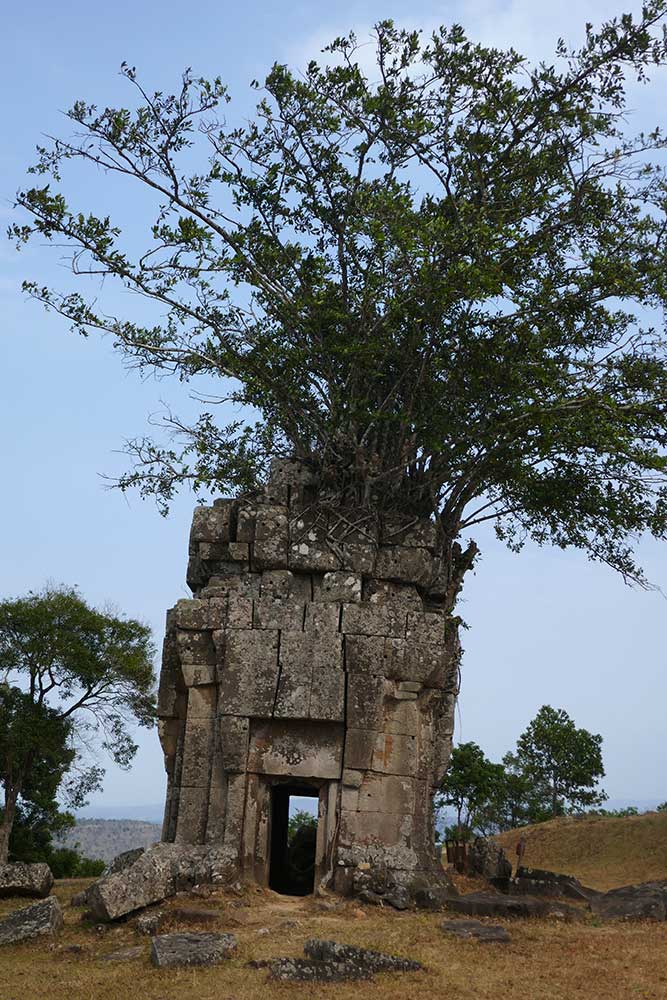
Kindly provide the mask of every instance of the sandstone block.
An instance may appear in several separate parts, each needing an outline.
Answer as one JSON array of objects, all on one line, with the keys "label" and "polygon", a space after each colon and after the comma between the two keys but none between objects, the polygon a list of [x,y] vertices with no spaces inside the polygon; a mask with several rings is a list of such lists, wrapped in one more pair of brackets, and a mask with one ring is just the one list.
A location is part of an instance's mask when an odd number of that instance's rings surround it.
[{"label": "sandstone block", "polygon": [[206,630],[196,631],[187,631],[179,629],[176,634],[176,643],[181,664],[215,664],[216,660],[215,650],[210,631]]},{"label": "sandstone block", "polygon": [[379,733],[377,739],[372,760],[372,770],[387,774],[402,775],[413,777],[417,776],[418,770],[417,747],[417,741],[414,737],[387,733]]},{"label": "sandstone block", "polygon": [[219,664],[219,683],[221,714],[232,714],[251,717],[270,717],[272,713],[278,680],[278,630],[230,630],[224,633],[224,658]]},{"label": "sandstone block", "polygon": [[416,518],[408,516],[386,516],[383,520],[381,538],[383,545],[398,546],[419,547],[436,550],[439,546],[439,530],[436,523],[424,518]]},{"label": "sandstone block", "polygon": [[174,757],[177,749],[179,735],[181,730],[182,724],[181,720],[177,718],[160,718],[158,721],[158,735],[163,752],[166,757]]},{"label": "sandstone block", "polygon": [[38,898],[44,898],[48,896],[54,883],[53,875],[47,863],[32,863],[14,862],[0,865],[0,898],[16,896],[22,896]]},{"label": "sandstone block", "polygon": [[280,656],[281,664],[292,667],[305,674],[310,670],[343,670],[343,636],[338,634],[329,634],[321,636],[314,633],[285,630],[281,635]]},{"label": "sandstone block", "polygon": [[211,720],[217,715],[217,692],[215,687],[211,685],[206,687],[193,687],[188,690],[187,713],[188,723],[196,719]]},{"label": "sandstone block", "polygon": [[324,574],[321,585],[315,596],[315,600],[323,602],[330,602],[357,603],[361,601],[362,585],[362,575],[345,571],[332,571]]},{"label": "sandstone block", "polygon": [[249,719],[231,716],[221,716],[218,721],[219,731],[219,741],[224,771],[242,771],[246,769],[247,761],[249,734]]},{"label": "sandstone block", "polygon": [[403,607],[407,610],[418,612],[423,611],[423,603],[415,584],[397,582],[389,580],[370,579],[364,582],[363,591],[363,601],[372,605],[389,604],[395,607]]},{"label": "sandstone block", "polygon": [[186,687],[209,685],[214,684],[216,680],[216,669],[215,664],[206,663],[202,664],[196,663],[183,663],[182,668],[183,680]]},{"label": "sandstone block", "polygon": [[378,577],[382,579],[402,581],[428,587],[433,580],[439,567],[431,553],[426,548],[413,548],[402,546],[393,546],[389,547],[381,547],[378,553],[375,571]]},{"label": "sandstone block", "polygon": [[[277,697],[273,714],[277,718],[308,719],[309,715],[312,681],[312,664],[306,666],[288,658],[284,663],[281,650],[281,666]],[[287,636],[291,633],[283,633]]]},{"label": "sandstone block", "polygon": [[254,625],[256,629],[277,629],[295,631],[303,630],[305,608],[304,604],[290,599],[273,599],[262,596],[254,605]]},{"label": "sandstone block", "polygon": [[199,506],[194,509],[190,538],[192,543],[222,543],[230,541],[231,533],[232,518],[235,505],[232,500],[226,503],[211,507]]},{"label": "sandstone block", "polygon": [[406,814],[415,812],[415,784],[413,779],[391,775],[383,776],[371,774],[366,774],[363,779],[359,792],[358,809],[363,812],[378,812],[388,814]]},{"label": "sandstone block", "polygon": [[290,537],[289,546],[289,568],[309,572],[327,572],[334,571],[340,568],[340,560],[333,550],[328,537],[328,523],[320,517],[313,516],[310,512],[293,516],[289,528]]},{"label": "sandstone block", "polygon": [[405,640],[401,639],[387,638],[383,636],[352,635],[348,634],[345,638],[346,669],[351,673],[373,674],[391,678],[401,674],[403,670],[402,666],[405,656]]},{"label": "sandstone block", "polygon": [[372,606],[365,604],[344,604],[342,616],[342,631],[346,634],[353,634],[373,636],[378,635],[399,638],[405,637],[406,615],[405,610],[398,610],[390,606]]},{"label": "sandstone block", "polygon": [[349,728],[346,735],[344,763],[346,769],[366,770],[371,767],[377,741],[381,734],[372,730],[354,729]]},{"label": "sandstone block", "polygon": [[15,911],[0,921],[0,945],[13,945],[39,937],[56,935],[62,928],[64,923],[62,911],[58,901],[54,896]]},{"label": "sandstone block", "polygon": [[239,507],[237,518],[237,522],[236,541],[249,543],[254,541],[255,535],[255,528],[257,513],[257,508],[253,505],[244,505]]},{"label": "sandstone block", "polygon": [[294,777],[306,777],[326,779],[339,779],[342,772],[343,727],[335,723],[309,722],[287,723],[277,720],[273,722],[252,722],[247,769],[258,774],[290,775]]},{"label": "sandstone block", "polygon": [[187,786],[181,783],[179,797],[175,839],[175,843],[181,845],[195,845],[204,844],[208,814],[209,785]]},{"label": "sandstone block", "polygon": [[251,597],[233,590],[227,592],[224,596],[212,598],[209,603],[209,628],[216,630],[228,628],[235,628],[248,629],[252,628],[253,612],[253,601]]},{"label": "sandstone block", "polygon": [[310,632],[326,632],[330,633],[339,631],[341,611],[341,605],[334,603],[314,603],[310,602],[305,605],[305,613],[304,630]]},{"label": "sandstone block", "polygon": [[309,718],[316,720],[343,721],[344,717],[345,675],[341,669],[328,667],[320,668],[315,666],[313,671],[310,702],[309,707]]},{"label": "sandstone block", "polygon": [[288,539],[288,521],[287,510],[286,506],[259,505],[256,519],[255,534],[252,557],[253,566],[258,569],[266,570],[275,568],[280,569],[285,567],[287,563]]},{"label": "sandstone block", "polygon": [[290,569],[265,570],[261,575],[261,596],[270,600],[281,600],[296,599],[297,603],[310,601],[312,596],[312,584],[310,574],[293,573]]},{"label": "sandstone block", "polygon": [[233,934],[201,933],[172,933],[153,937],[151,945],[151,961],[154,966],[161,968],[216,965],[233,955],[237,947],[237,941]]},{"label": "sandstone block", "polygon": [[406,637],[409,642],[421,642],[435,646],[444,644],[445,638],[445,613],[433,612],[422,612],[408,611],[406,625]]},{"label": "sandstone block", "polygon": [[363,779],[363,772],[346,768],[343,772],[342,781],[344,786],[360,789]]},{"label": "sandstone block", "polygon": [[360,672],[348,674],[347,707],[347,724],[352,729],[380,731],[383,727],[384,711],[385,681],[382,676],[365,674]]},{"label": "sandstone block", "polygon": [[250,547],[248,542],[230,542],[228,546],[228,556],[231,561],[248,563],[250,558]]},{"label": "sandstone block", "polygon": [[171,618],[171,622],[177,629],[201,631],[208,629],[209,625],[209,605],[207,600],[190,600],[184,599],[177,602],[172,612]]}]

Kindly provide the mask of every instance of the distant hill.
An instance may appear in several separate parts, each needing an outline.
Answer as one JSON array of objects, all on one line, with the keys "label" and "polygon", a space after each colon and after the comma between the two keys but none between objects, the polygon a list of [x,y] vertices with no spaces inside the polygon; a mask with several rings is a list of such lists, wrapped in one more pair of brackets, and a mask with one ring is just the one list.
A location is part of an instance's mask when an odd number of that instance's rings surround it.
[{"label": "distant hill", "polygon": [[68,831],[60,841],[63,846],[76,848],[83,856],[108,862],[122,852],[139,847],[147,848],[160,840],[161,828],[160,824],[126,819],[78,819],[74,828]]},{"label": "distant hill", "polygon": [[623,885],[667,878],[667,813],[650,812],[638,816],[622,817],[564,817],[544,823],[513,830],[494,837],[504,848],[510,861],[515,864],[515,849],[520,836],[526,837],[525,865],[574,875],[587,885],[604,891]]}]

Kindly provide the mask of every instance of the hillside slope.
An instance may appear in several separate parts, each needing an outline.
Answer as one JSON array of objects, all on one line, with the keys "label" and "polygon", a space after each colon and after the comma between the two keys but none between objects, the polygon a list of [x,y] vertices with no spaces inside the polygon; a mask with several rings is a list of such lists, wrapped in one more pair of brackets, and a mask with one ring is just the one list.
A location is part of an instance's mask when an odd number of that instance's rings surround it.
[{"label": "hillside slope", "polygon": [[66,847],[76,847],[83,856],[109,862],[120,853],[138,847],[147,848],[161,839],[161,825],[142,821],[126,820],[83,819],[77,821],[75,827],[68,831],[60,842]]},{"label": "hillside slope", "polygon": [[516,859],[515,849],[520,836],[524,836],[527,842],[524,865],[571,874],[593,888],[605,890],[623,885],[667,878],[667,813],[652,812],[637,816],[617,818],[613,817],[566,817],[508,832],[494,838],[504,847],[510,861],[514,866]]}]

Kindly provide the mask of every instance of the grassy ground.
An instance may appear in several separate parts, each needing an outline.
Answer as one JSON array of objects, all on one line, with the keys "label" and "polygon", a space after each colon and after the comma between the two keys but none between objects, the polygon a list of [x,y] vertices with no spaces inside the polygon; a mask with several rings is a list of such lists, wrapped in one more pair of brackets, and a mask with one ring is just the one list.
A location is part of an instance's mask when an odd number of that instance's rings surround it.
[{"label": "grassy ground", "polygon": [[[100,931],[80,921],[81,911],[66,905],[72,894],[86,882],[59,882],[55,891],[65,908],[66,927],[57,941],[0,948],[0,1000],[198,1000],[280,1000],[285,997],[359,999],[361,990],[366,1000],[421,1000],[428,996],[457,1000],[625,1000],[636,998],[663,1000],[667,997],[667,924],[597,925],[589,915],[582,924],[563,924],[552,921],[516,921],[508,924],[513,941],[508,945],[459,941],[444,934],[439,927],[443,914],[399,913],[342,902],[333,909],[321,909],[322,901],[292,899],[256,890],[241,898],[216,894],[206,900],[183,897],[161,907],[164,911],[185,905],[219,910],[218,925],[202,924],[199,929],[233,931],[240,942],[237,957],[213,969],[156,971],[149,963],[150,941],[136,933],[132,921]],[[246,968],[249,959],[301,953],[304,941],[313,936],[374,948],[418,959],[426,966],[424,972],[399,975],[380,975],[371,983],[318,986],[267,982],[267,971]],[[105,962],[104,956],[119,948],[141,945],[143,954],[131,961]],[[0,916],[27,901],[1,900]],[[257,932],[268,927],[268,936]],[[298,926],[284,925],[297,920]]]},{"label": "grassy ground", "polygon": [[644,882],[667,877],[667,813],[648,813],[640,816],[622,818],[602,817],[563,818],[504,834],[496,838],[505,848],[509,859],[514,865],[516,845],[520,835],[525,836],[527,843],[524,865],[572,874],[591,887],[606,890],[627,884]]}]

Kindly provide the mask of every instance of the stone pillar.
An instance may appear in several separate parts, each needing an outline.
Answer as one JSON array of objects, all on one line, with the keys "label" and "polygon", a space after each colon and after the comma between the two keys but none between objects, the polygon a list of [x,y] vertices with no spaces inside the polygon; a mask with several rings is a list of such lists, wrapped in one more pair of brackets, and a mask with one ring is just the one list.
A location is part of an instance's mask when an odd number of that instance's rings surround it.
[{"label": "stone pillar", "polygon": [[356,871],[380,870],[402,885],[432,883],[441,872],[433,841],[432,798],[446,768],[451,750],[459,655],[458,633],[444,606],[448,583],[435,523],[406,517],[377,517],[365,510],[338,509],[313,498],[307,472],[295,462],[275,462],[265,496],[252,499],[224,500],[194,510],[188,576],[194,599],[180,601],[168,614],[159,700],[160,732],[169,779],[163,840],[214,845],[222,851],[230,874],[268,882],[271,784],[302,782],[320,789],[317,876],[341,892],[350,891]]}]

